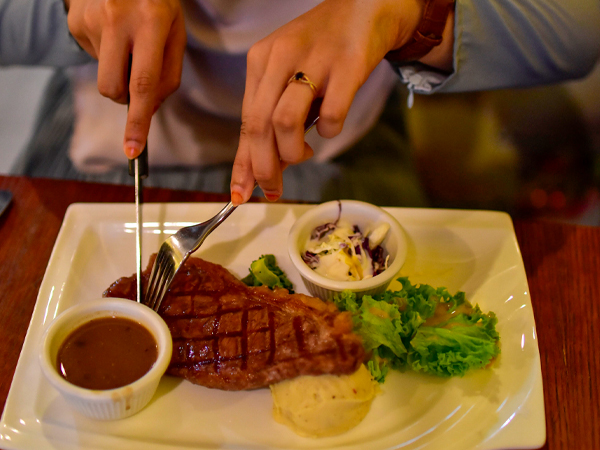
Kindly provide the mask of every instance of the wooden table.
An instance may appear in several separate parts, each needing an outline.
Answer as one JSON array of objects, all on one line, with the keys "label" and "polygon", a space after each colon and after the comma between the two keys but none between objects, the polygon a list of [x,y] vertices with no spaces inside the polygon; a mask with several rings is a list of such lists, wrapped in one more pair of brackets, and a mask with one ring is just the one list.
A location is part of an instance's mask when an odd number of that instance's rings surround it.
[{"label": "wooden table", "polygon": [[[578,226],[545,221],[517,221],[515,227],[525,265],[537,327],[544,386],[547,432],[546,449],[600,449],[600,318],[600,228]],[[129,187],[65,181],[0,176],[0,189],[9,189],[14,195],[12,204],[0,219],[0,369],[0,401],[3,409],[42,279],[56,238],[68,206],[75,202],[133,202],[133,188]],[[148,189],[144,199],[149,202],[227,201],[229,196],[194,192]]]}]

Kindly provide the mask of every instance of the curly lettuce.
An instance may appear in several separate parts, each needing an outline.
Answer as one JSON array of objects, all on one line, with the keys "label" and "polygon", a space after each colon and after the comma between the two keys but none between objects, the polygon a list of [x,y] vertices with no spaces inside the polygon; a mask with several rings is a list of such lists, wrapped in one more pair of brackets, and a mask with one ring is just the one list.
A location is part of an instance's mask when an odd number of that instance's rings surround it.
[{"label": "curly lettuce", "polygon": [[[434,288],[426,284],[412,285],[406,276],[398,279],[403,284],[400,291],[389,291],[373,296],[364,296],[360,299],[352,292],[346,291],[336,296],[334,300],[340,310],[351,312],[355,331],[362,337],[366,350],[372,355],[367,365],[376,381],[383,382],[390,368],[398,370],[413,370],[444,377],[462,376],[470,370],[485,367],[500,353],[499,336],[495,328],[497,321],[494,313],[484,314],[477,305],[473,308],[461,291],[452,296],[446,288]],[[434,317],[441,310],[441,315]]]}]

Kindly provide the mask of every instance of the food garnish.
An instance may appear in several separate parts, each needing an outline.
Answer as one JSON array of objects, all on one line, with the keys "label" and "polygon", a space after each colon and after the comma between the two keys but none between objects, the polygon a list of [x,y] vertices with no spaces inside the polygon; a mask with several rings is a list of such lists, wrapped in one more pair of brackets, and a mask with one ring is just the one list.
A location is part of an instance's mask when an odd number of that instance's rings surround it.
[{"label": "food garnish", "polygon": [[323,224],[314,229],[305,247],[302,258],[307,265],[317,273],[330,279],[344,281],[356,281],[371,278],[379,274],[387,268],[387,255],[381,244],[390,228],[389,224],[384,222],[377,225],[363,233],[358,226],[338,217],[335,221]]},{"label": "food garnish", "polygon": [[473,306],[466,300],[464,291],[451,295],[445,287],[436,288],[425,284],[413,286],[406,277],[401,277],[402,289],[398,291],[389,291],[373,296],[364,295],[360,300],[352,291],[344,291],[333,300],[341,311],[351,311],[355,330],[363,339],[364,349],[372,355],[367,365],[376,381],[383,382],[390,368],[400,370],[413,370],[443,377],[463,376],[470,370],[488,366],[500,354],[499,335],[495,328],[497,319],[493,312],[483,313],[478,305]]},{"label": "food garnish", "polygon": [[265,285],[271,289],[280,288],[288,289],[290,294],[294,294],[293,285],[277,264],[275,256],[271,254],[267,254],[252,262],[247,276],[242,279],[242,282],[249,286],[261,286]]}]

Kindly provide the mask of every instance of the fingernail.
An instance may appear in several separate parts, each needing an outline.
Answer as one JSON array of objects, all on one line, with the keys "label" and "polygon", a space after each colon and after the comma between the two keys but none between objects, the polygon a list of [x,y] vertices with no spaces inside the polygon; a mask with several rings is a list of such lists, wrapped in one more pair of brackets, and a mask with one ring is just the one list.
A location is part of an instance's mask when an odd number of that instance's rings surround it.
[{"label": "fingernail", "polygon": [[239,192],[233,191],[231,193],[231,201],[234,206],[238,206],[242,204],[243,203],[243,199],[242,195]]},{"label": "fingernail", "polygon": [[280,194],[276,192],[265,192],[264,194],[267,200],[273,202],[279,199],[280,198]]},{"label": "fingernail", "polygon": [[127,141],[125,144],[125,152],[126,156],[130,159],[137,157],[140,152],[141,148],[138,142],[134,141]]}]

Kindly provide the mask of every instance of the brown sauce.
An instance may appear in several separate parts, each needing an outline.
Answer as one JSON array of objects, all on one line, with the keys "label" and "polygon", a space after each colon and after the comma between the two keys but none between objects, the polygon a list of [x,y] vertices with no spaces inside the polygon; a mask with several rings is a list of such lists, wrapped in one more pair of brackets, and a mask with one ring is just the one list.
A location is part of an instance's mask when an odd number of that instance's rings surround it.
[{"label": "brown sauce", "polygon": [[105,317],[92,320],[82,325],[71,333],[60,346],[57,357],[57,367],[59,372],[66,380],[75,385],[85,388],[99,390],[112,389],[130,384],[145,375],[157,360],[158,352],[157,342],[150,332],[142,325],[130,319],[114,317]]}]

